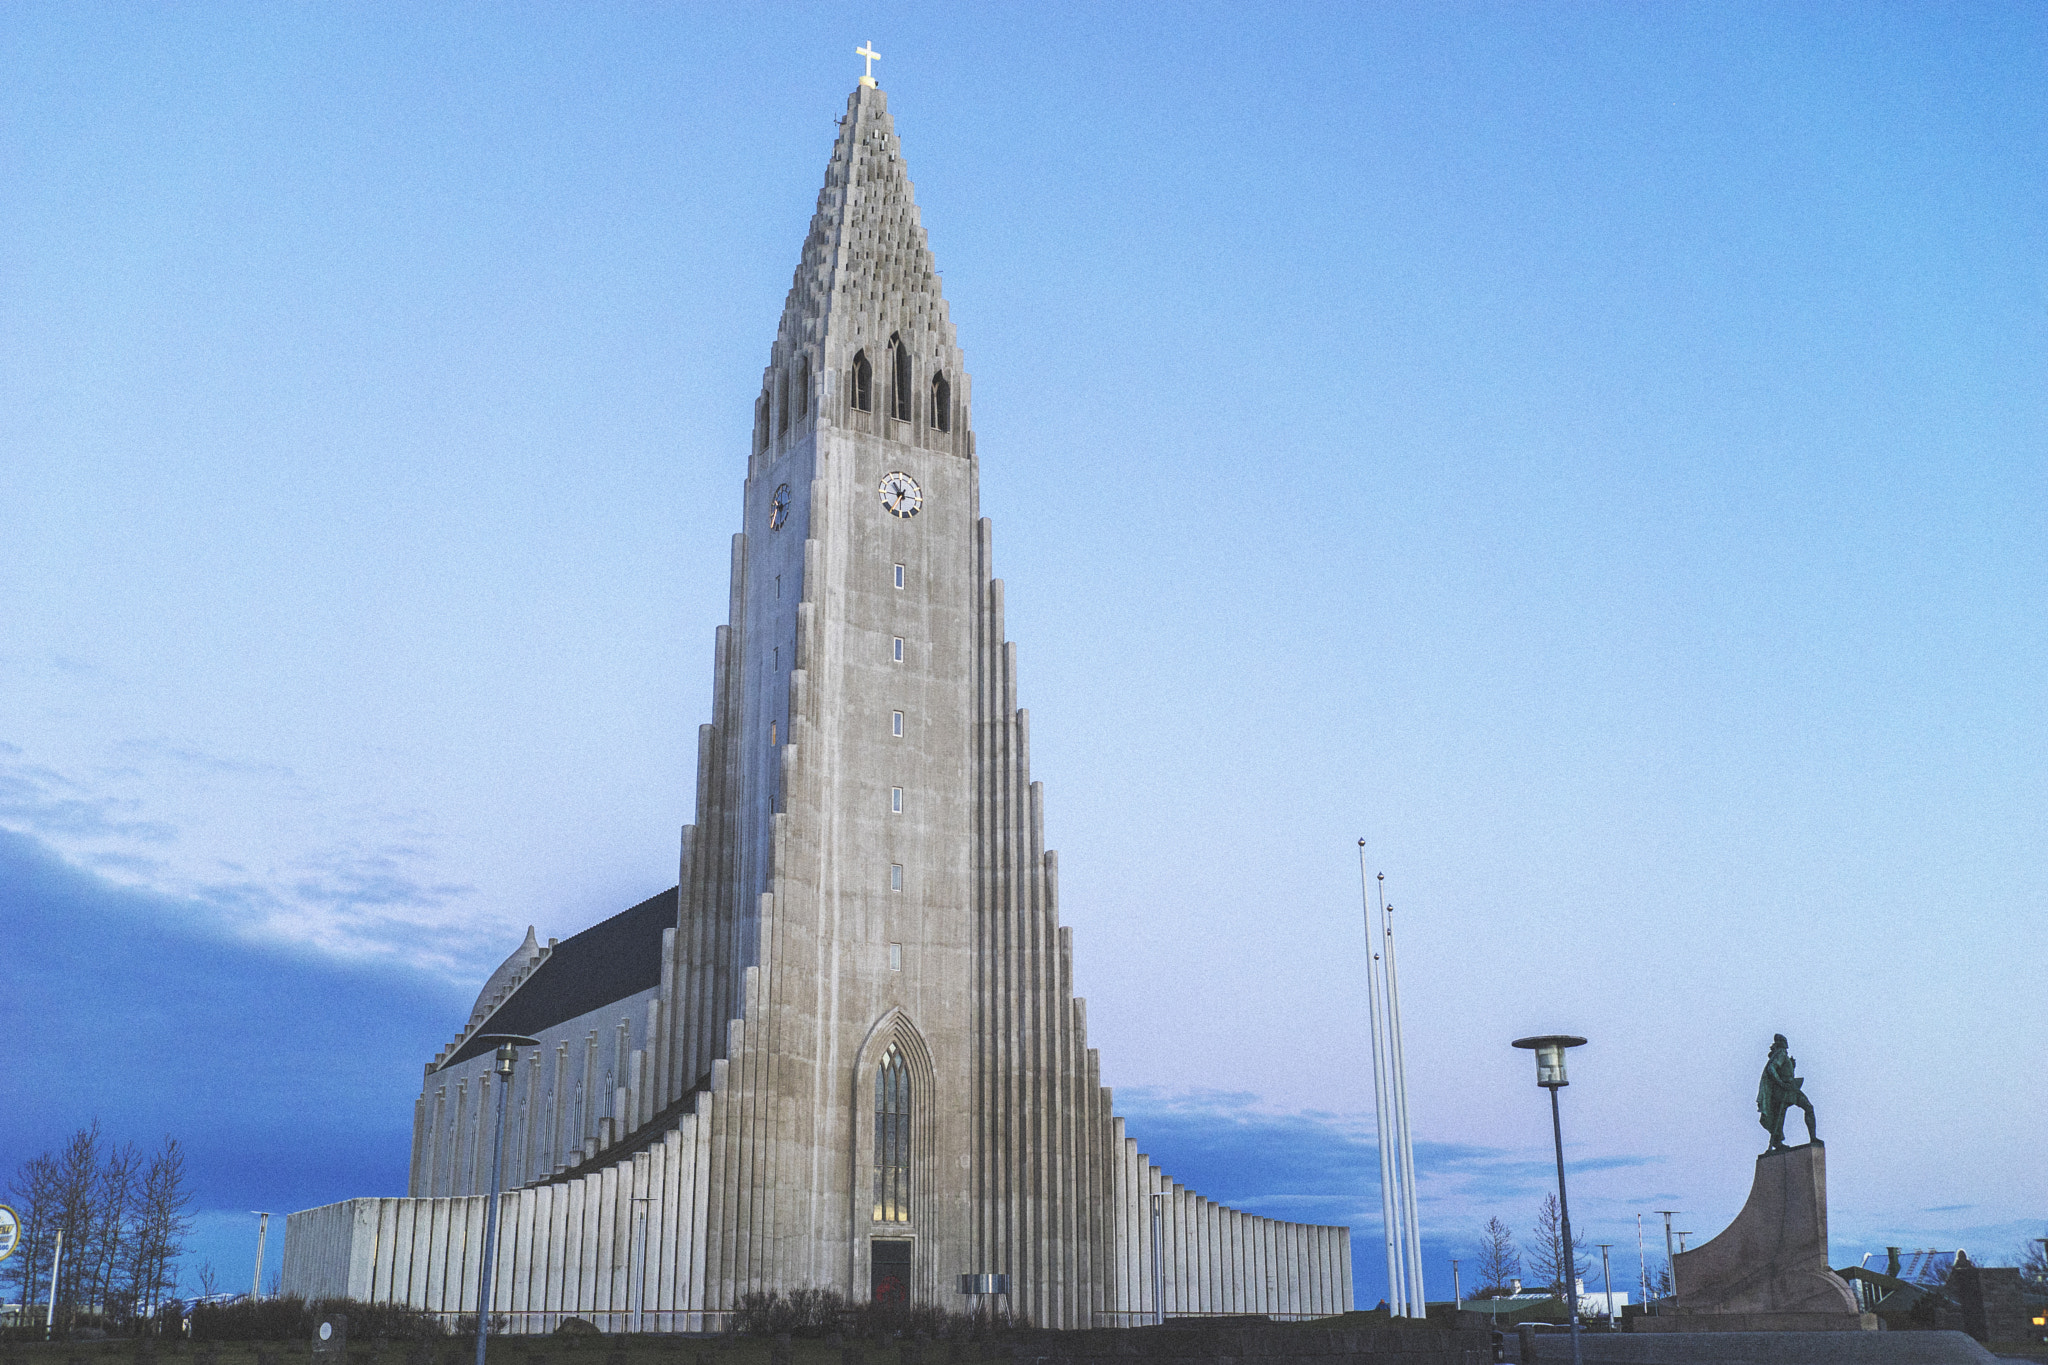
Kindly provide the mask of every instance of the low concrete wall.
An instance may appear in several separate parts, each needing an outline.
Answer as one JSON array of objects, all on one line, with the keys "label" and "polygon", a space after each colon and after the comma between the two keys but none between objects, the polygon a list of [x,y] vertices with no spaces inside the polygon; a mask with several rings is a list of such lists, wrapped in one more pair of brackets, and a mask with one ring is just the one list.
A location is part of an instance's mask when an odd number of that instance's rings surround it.
[{"label": "low concrete wall", "polygon": [[[1962,1332],[1843,1332],[1583,1333],[1582,1358],[1590,1365],[1997,1365],[1998,1359]],[[1568,1365],[1573,1355],[1568,1333],[1534,1333],[1534,1355],[1517,1351],[1523,1365]]]},{"label": "low concrete wall", "polygon": [[1284,1360],[1302,1365],[1350,1365],[1367,1360],[1412,1365],[1491,1365],[1491,1333],[1481,1330],[1362,1328],[1357,1329],[1286,1326],[1181,1329],[1168,1327],[1034,1333],[1015,1346],[1012,1355],[1018,1365],[1094,1365],[1111,1357],[1151,1365],[1216,1365],[1225,1361]]}]

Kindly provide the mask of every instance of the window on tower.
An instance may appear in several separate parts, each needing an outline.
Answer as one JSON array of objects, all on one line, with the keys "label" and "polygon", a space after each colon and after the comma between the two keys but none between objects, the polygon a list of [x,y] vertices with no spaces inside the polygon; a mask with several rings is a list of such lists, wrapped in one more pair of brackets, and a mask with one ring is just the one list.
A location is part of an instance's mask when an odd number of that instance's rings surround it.
[{"label": "window on tower", "polygon": [[894,588],[901,589],[905,588],[905,565],[897,564],[892,567]]},{"label": "window on tower", "polygon": [[756,452],[766,449],[770,434],[770,395],[765,387],[757,402],[756,415]]},{"label": "window on tower", "polygon": [[893,637],[893,661],[899,663],[904,661],[904,639],[900,637]]},{"label": "window on tower", "polygon": [[780,371],[777,378],[777,434],[782,435],[787,433],[790,417],[789,377],[786,371]]},{"label": "window on tower", "polygon": [[892,415],[899,420],[908,421],[912,419],[912,365],[907,349],[901,342],[900,337],[892,336],[890,346],[892,369]]},{"label": "window on tower", "polygon": [[891,812],[901,814],[904,808],[904,790],[900,787],[891,787]]},{"label": "window on tower", "polygon": [[892,864],[890,871],[890,890],[895,891],[901,891],[903,887],[903,866],[899,864]]},{"label": "window on tower", "polygon": [[[911,1105],[907,1066],[899,1048],[892,1046],[882,1059],[876,1074],[875,1178],[874,1222],[908,1223]],[[901,950],[892,944],[892,960]]]},{"label": "window on tower", "polygon": [[900,711],[893,711],[892,716],[892,736],[901,738],[904,733],[904,713]]},{"label": "window on tower", "polygon": [[941,432],[950,432],[950,383],[942,371],[934,374],[931,386],[930,426]]},{"label": "window on tower", "polygon": [[857,353],[852,363],[849,386],[849,397],[852,408],[864,412],[872,412],[872,367],[863,350]]},{"label": "window on tower", "polygon": [[800,358],[797,374],[795,397],[797,416],[800,420],[808,416],[808,391],[810,383],[808,356]]}]

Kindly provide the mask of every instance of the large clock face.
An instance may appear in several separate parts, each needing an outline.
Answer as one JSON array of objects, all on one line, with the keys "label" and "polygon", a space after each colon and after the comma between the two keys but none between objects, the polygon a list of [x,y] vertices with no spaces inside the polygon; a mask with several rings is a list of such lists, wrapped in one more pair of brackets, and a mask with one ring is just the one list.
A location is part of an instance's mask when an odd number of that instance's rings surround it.
[{"label": "large clock face", "polygon": [[769,523],[771,530],[779,530],[787,522],[792,502],[791,488],[787,483],[777,488],[772,498],[769,516]]},{"label": "large clock face", "polygon": [[892,514],[900,518],[907,519],[916,515],[922,504],[922,492],[916,481],[909,474],[899,471],[888,473],[881,483],[879,491],[883,506]]}]

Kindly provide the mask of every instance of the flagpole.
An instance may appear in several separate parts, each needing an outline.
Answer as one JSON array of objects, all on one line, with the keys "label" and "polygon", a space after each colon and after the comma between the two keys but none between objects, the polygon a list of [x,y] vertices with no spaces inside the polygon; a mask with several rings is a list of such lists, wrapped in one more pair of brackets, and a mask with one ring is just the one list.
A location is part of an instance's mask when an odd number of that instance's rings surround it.
[{"label": "flagpole", "polygon": [[1396,1245],[1396,1222],[1386,1083],[1384,1074],[1380,1007],[1372,915],[1371,881],[1367,870],[1364,838],[1358,840],[1361,881],[1362,913],[1368,957],[1366,962],[1369,1012],[1375,1088],[1376,1144],[1379,1158],[1381,1195],[1390,1316],[1400,1316],[1405,1287],[1399,1278]]},{"label": "flagpole", "polygon": [[1414,1161],[1405,1079],[1405,1055],[1402,1036],[1398,990],[1398,980],[1391,906],[1385,906],[1384,916],[1393,1081],[1402,1172],[1403,1219],[1407,1241],[1407,1259],[1411,1285],[1410,1301],[1414,1317],[1426,1317],[1426,1299],[1422,1273]]}]

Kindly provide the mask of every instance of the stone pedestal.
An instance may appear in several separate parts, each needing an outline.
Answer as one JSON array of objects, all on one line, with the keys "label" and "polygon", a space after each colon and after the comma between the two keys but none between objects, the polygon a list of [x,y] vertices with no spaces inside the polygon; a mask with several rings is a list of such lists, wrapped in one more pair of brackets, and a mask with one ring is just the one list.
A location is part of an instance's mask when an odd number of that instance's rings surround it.
[{"label": "stone pedestal", "polygon": [[1728,1330],[1733,1320],[1744,1322],[1738,1330],[1854,1330],[1875,1328],[1874,1315],[1860,1314],[1851,1288],[1829,1268],[1824,1145],[1815,1142],[1757,1156],[1754,1182],[1746,1204],[1727,1229],[1707,1243],[1673,1258],[1678,1313],[1639,1321],[1636,1328],[1655,1331]]}]

